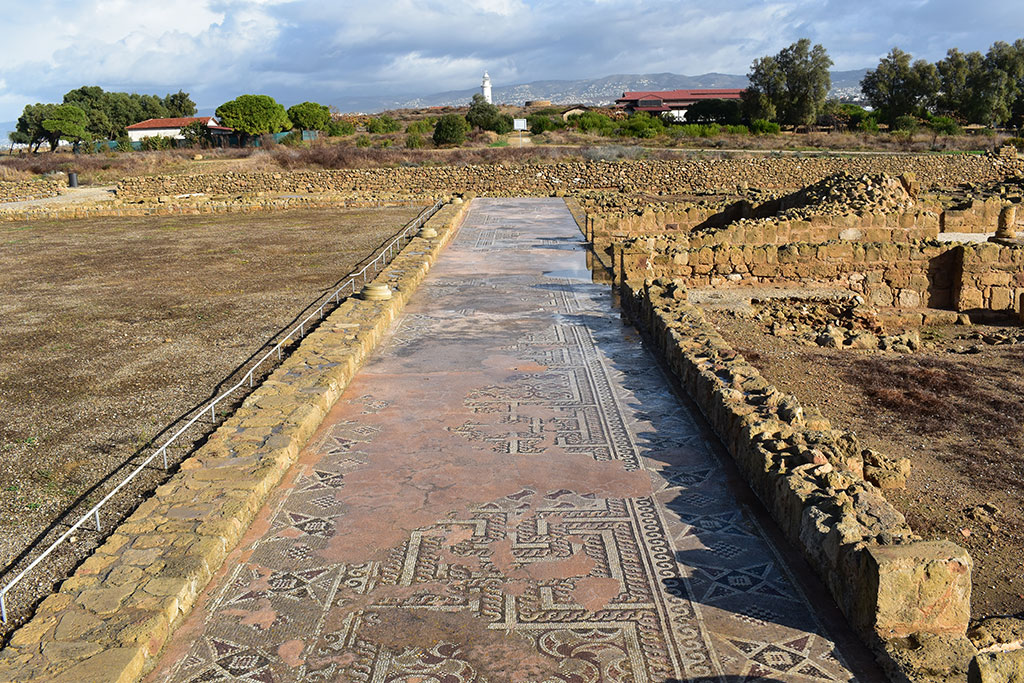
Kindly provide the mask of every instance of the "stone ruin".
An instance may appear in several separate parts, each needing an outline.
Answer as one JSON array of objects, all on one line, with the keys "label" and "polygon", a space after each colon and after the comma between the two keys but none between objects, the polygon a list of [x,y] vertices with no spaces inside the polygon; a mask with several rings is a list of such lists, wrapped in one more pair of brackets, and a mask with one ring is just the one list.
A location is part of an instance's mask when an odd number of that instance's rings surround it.
[{"label": "stone ruin", "polygon": [[884,351],[912,354],[926,345],[917,329],[926,324],[963,324],[963,340],[989,344],[1024,343],[1024,330],[1011,325],[1002,333],[972,333],[971,320],[1024,320],[1024,241],[1020,241],[1024,179],[1015,176],[948,187],[923,187],[914,174],[839,172],[790,193],[739,188],[733,193],[695,195],[674,202],[665,198],[652,207],[617,205],[614,192],[580,196],[595,267],[619,288],[624,313],[642,329],[707,417],[752,487],[793,544],[802,549],[850,621],[872,645],[893,680],[994,682],[1024,680],[1024,621],[991,618],[969,629],[971,559],[952,542],[922,542],[879,491],[904,486],[912,463],[861,447],[854,435],[830,423],[815,410],[778,391],[733,350],[704,317],[701,306],[729,291],[748,303],[734,314],[748,316],[766,332],[810,344],[865,353]]}]

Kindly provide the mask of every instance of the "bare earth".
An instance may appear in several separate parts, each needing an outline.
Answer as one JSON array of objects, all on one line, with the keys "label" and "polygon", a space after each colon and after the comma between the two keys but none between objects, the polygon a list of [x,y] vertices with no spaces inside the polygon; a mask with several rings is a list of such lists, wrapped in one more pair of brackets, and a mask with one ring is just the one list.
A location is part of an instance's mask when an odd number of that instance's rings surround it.
[{"label": "bare earth", "polygon": [[[5,584],[13,561],[40,534],[59,534],[65,526],[50,527],[72,506],[95,503],[124,473],[134,454],[182,414],[215,395],[219,383],[310,304],[374,251],[420,211],[420,207],[346,210],[310,210],[225,216],[99,219],[0,224],[0,395],[0,573]],[[63,552],[55,565],[38,569],[7,603],[19,613],[97,543],[98,535],[86,530]],[[103,523],[108,530],[166,475],[154,468],[130,494],[116,500]],[[184,449],[172,454],[175,462],[185,455]]]},{"label": "bare earth", "polygon": [[[1024,378],[1021,374],[1024,346],[991,346],[956,338],[974,331],[1024,333],[1019,327],[953,326],[922,328],[922,338],[931,343],[925,350],[909,355],[886,352],[819,348],[772,336],[750,319],[733,317],[718,310],[707,313],[724,337],[782,391],[796,395],[804,404],[816,406],[837,426],[855,432],[864,447],[912,460],[912,471],[905,491],[886,491],[886,495],[907,518],[916,532],[927,538],[948,538],[968,549],[974,561],[972,608],[974,617],[1024,614],[1024,453]],[[997,511],[978,509],[985,504],[994,504]],[[973,347],[980,349],[975,353],[961,353]]]}]

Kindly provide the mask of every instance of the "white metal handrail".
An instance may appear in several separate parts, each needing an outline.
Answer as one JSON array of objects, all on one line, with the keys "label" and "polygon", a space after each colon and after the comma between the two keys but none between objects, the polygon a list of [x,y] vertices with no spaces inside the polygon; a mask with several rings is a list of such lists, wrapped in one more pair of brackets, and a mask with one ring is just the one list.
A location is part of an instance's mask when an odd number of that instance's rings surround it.
[{"label": "white metal handrail", "polygon": [[187,430],[209,411],[211,420],[216,421],[216,405],[244,385],[254,386],[255,371],[276,353],[278,360],[283,359],[283,347],[293,339],[299,340],[304,337],[313,319],[323,320],[325,310],[330,303],[340,304],[342,295],[348,288],[350,296],[356,293],[356,279],[365,284],[370,278],[367,274],[380,272],[402,248],[401,244],[415,230],[419,228],[442,207],[444,200],[438,200],[434,205],[424,211],[382,249],[375,258],[353,274],[322,302],[320,306],[289,331],[287,335],[251,366],[237,383],[213,399],[205,406],[196,410],[196,414],[115,487],[65,531],[62,535],[20,572],[0,589],[0,617],[5,625],[8,620],[5,596],[22,579],[90,518],[94,518],[97,532],[102,530],[100,510],[112,497],[147,467],[156,458],[162,456],[163,469],[168,470],[167,449]]}]

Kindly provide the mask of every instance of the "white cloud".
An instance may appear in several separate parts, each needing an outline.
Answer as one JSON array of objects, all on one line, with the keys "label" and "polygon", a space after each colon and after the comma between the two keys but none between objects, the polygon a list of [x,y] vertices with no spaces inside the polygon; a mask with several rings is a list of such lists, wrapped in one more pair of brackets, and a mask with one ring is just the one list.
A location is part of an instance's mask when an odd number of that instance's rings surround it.
[{"label": "white cloud", "polygon": [[4,36],[0,46],[0,120],[15,119],[25,102],[58,101],[65,91],[85,84],[163,94],[180,88],[192,93],[198,103],[213,107],[244,92],[267,92],[287,103],[309,99],[344,105],[345,97],[388,94],[411,95],[474,87],[485,68],[498,83],[664,71],[693,74],[715,71],[744,74],[755,57],[775,52],[802,36],[824,44],[841,70],[871,66],[895,44],[921,57],[938,60],[949,46],[985,50],[994,40],[1011,40],[1024,34],[1024,17],[1013,0],[977,0],[966,13],[957,0],[899,3],[884,0],[722,0],[715,4],[662,0],[352,0],[336,3],[307,0],[178,0],[170,4],[135,0],[40,0],[32,3],[6,3]]}]

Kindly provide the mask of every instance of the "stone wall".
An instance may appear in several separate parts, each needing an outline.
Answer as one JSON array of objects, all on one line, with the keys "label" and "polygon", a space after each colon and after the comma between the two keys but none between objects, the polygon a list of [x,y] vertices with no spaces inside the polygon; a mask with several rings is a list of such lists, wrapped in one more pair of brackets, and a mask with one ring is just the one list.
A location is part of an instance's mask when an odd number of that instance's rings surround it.
[{"label": "stone wall", "polygon": [[[750,485],[791,543],[798,547],[823,580],[854,627],[890,656],[903,638],[937,637],[963,644],[970,613],[971,561],[966,551],[949,541],[925,542],[915,536],[900,513],[862,476],[865,459],[879,455],[861,449],[854,434],[832,428],[828,421],[774,388],[706,322],[700,309],[688,304],[682,283],[660,280],[626,283],[621,287],[623,311],[648,335],[654,347],[707,418]],[[960,649],[948,648],[950,658]]]},{"label": "stone wall", "polygon": [[974,199],[964,206],[946,209],[942,214],[941,219],[943,232],[963,233],[990,233],[995,232],[1000,211],[1006,202],[998,197],[991,197],[984,200]]},{"label": "stone wall", "polygon": [[986,310],[991,311],[1015,310],[1024,320],[1024,248],[988,243],[973,245],[965,245],[957,247],[957,285],[953,304],[958,311]]},{"label": "stone wall", "polygon": [[994,163],[993,159],[975,155],[922,156],[904,155],[861,155],[854,157],[775,158],[771,157],[625,161],[621,162],[576,162],[532,165],[426,166],[407,168],[347,169],[340,170],[149,176],[123,179],[118,186],[118,196],[127,199],[200,193],[220,195],[261,192],[295,194],[342,192],[386,196],[421,194],[477,193],[495,196],[550,195],[554,193],[611,188],[646,195],[677,192],[681,187],[693,191],[719,191],[747,184],[763,188],[795,189],[815,183],[830,175],[844,171],[855,174],[888,173],[894,175],[913,173],[937,185],[953,185],[963,181],[988,182],[1002,178],[1014,169]]},{"label": "stone wall", "polygon": [[50,178],[46,179],[5,181],[0,179],[0,203],[36,199],[57,196],[64,191],[66,181]]},{"label": "stone wall", "polygon": [[691,288],[810,284],[843,288],[860,293],[872,304],[878,306],[950,308],[957,299],[955,295],[957,262],[953,252],[961,247],[955,244],[932,242],[897,243],[885,242],[843,242],[742,245],[723,244],[691,248],[684,237],[681,246],[663,237],[630,239],[614,248],[614,268],[616,281],[665,277],[679,279],[683,286]]},{"label": "stone wall", "polygon": [[56,207],[21,207],[14,209],[0,207],[0,222],[10,222],[36,220],[58,220],[100,217],[194,215],[234,213],[249,213],[290,209],[343,208],[356,208],[385,206],[428,205],[433,203],[434,197],[420,196],[405,199],[371,200],[333,196],[310,195],[290,197],[271,197],[243,196],[217,199],[203,198],[186,198],[163,202],[150,200],[134,203],[102,201],[91,203],[79,203]]}]

